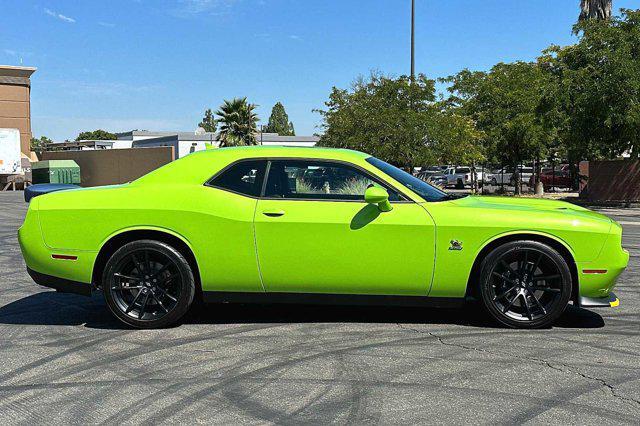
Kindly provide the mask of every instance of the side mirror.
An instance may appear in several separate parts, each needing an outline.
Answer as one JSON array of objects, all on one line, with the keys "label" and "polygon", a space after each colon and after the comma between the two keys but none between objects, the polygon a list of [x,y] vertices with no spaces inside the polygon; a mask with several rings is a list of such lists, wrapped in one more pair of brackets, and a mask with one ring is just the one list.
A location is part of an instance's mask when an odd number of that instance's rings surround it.
[{"label": "side mirror", "polygon": [[383,188],[375,186],[368,187],[365,192],[365,201],[370,204],[377,204],[380,211],[385,212],[391,211],[392,207],[389,201],[389,195],[387,191]]}]

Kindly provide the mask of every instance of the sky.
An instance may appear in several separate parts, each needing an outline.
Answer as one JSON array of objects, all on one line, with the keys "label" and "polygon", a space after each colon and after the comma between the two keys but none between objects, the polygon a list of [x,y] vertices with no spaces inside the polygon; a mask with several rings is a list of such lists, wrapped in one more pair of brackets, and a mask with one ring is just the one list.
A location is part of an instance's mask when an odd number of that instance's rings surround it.
[{"label": "sky", "polygon": [[[299,135],[319,133],[320,116],[311,110],[323,108],[333,86],[347,89],[357,77],[376,71],[395,76],[409,73],[410,0],[0,0],[0,64],[38,67],[32,78],[32,129],[35,136],[45,135],[57,141],[75,138],[79,132],[100,128],[114,132],[133,130],[194,131],[207,108],[216,109],[226,98],[245,97],[257,105],[262,124],[266,124],[273,104],[282,101]],[[434,79],[453,74],[462,69],[485,70],[500,61],[533,60],[550,44],[566,45],[575,42],[571,29],[579,14],[578,0],[416,0],[416,71]],[[640,7],[640,0],[614,0],[614,9]]]}]

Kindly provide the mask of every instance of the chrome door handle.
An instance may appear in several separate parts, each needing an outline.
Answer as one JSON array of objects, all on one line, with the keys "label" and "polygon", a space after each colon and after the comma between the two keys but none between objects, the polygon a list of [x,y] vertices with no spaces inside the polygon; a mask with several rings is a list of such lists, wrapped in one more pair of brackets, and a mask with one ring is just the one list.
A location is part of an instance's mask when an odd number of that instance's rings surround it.
[{"label": "chrome door handle", "polygon": [[284,215],[285,213],[284,211],[280,210],[268,210],[261,212],[265,215],[269,217],[279,217]]}]

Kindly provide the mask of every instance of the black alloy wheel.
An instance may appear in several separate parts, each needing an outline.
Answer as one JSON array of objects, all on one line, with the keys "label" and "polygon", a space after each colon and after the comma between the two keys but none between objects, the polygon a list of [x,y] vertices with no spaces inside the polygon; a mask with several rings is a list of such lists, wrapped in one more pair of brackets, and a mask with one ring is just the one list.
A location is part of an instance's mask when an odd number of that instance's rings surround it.
[{"label": "black alloy wheel", "polygon": [[108,261],[103,274],[103,290],[108,307],[116,317],[127,324],[139,328],[160,328],[176,323],[188,310],[193,300],[195,292],[195,281],[190,265],[181,253],[167,244],[152,240],[142,240],[129,243],[117,250]]},{"label": "black alloy wheel", "polygon": [[483,306],[494,319],[507,326],[517,328],[542,328],[550,325],[564,312],[571,296],[572,282],[570,270],[564,258],[555,249],[536,241],[515,241],[496,248],[487,256],[483,262],[480,284],[480,290]]}]

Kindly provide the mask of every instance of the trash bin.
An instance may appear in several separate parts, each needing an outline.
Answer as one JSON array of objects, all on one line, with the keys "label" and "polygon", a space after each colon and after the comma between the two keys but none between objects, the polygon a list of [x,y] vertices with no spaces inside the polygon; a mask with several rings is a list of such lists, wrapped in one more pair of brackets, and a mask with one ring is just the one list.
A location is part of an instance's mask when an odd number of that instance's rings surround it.
[{"label": "trash bin", "polygon": [[32,174],[32,180],[34,184],[48,183],[65,184],[80,184],[81,182],[80,168],[76,162],[72,160],[46,160],[36,162],[31,164]]}]

